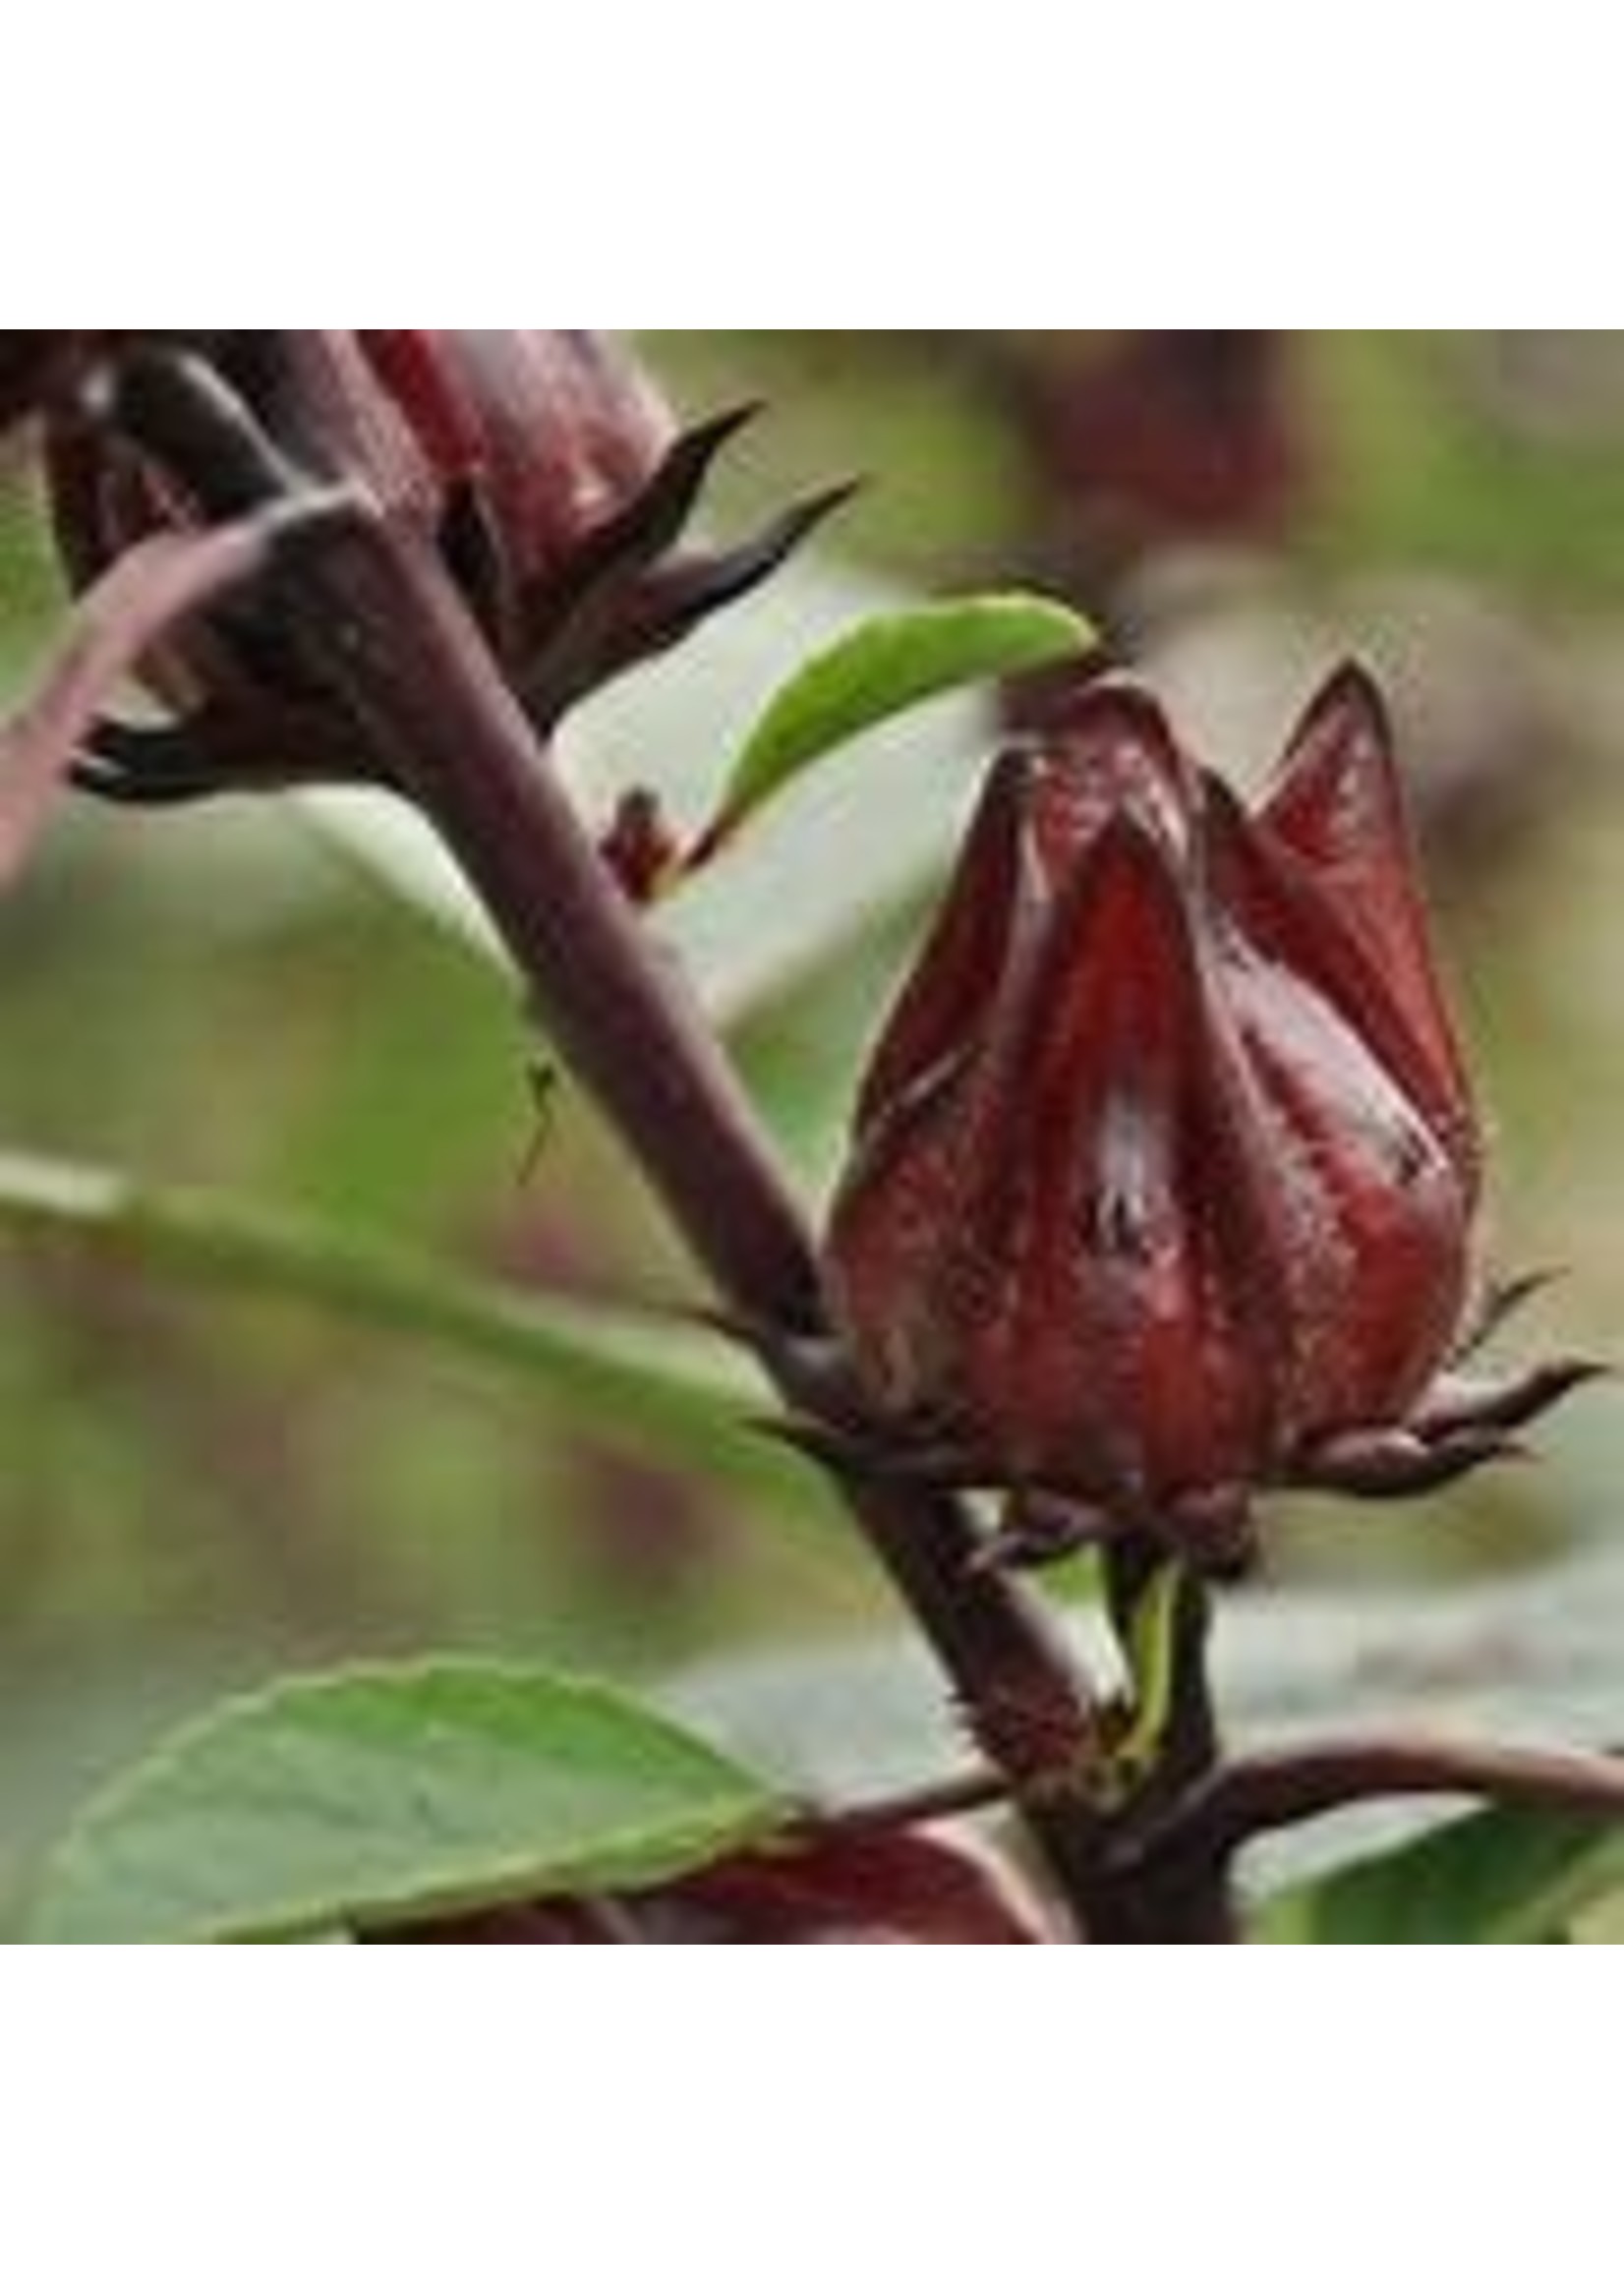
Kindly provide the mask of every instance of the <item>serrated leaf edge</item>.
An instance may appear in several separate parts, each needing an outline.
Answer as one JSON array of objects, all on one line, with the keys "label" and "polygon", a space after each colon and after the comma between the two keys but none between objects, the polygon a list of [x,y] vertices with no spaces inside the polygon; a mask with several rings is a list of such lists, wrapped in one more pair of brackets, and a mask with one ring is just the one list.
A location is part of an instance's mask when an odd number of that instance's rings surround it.
[{"label": "serrated leaf edge", "polygon": [[[692,1836],[683,1837],[674,1863],[663,1856],[659,1870],[630,1868],[647,1837],[605,1843],[602,1863],[583,1873],[541,1875],[519,1857],[451,1888],[440,1879],[352,1913],[322,1907],[270,1912],[251,1923],[222,1918],[187,1941],[200,1947],[267,1945],[336,1930],[409,1925],[527,1900],[572,1899],[609,1894],[633,1895],[704,1867],[724,1855],[765,1843],[790,1827],[798,1810],[707,1741],[602,1681],[545,1671],[518,1662],[455,1655],[395,1662],[358,1662],[339,1671],[296,1674],[224,1704],[182,1728],[114,1778],[87,1804],[45,1861],[25,1917],[25,1941],[48,1947],[61,1939],[49,1933],[53,1885],[70,1880],[86,1849],[203,1738],[230,1734],[290,1702],[375,1686],[405,1690],[418,1683],[460,1676],[526,1686],[541,1683],[576,1704],[602,1703],[617,1713],[637,1716],[740,1784],[740,1808],[695,1816]],[[759,1805],[745,1818],[743,1803],[752,1786],[759,1790]]]}]

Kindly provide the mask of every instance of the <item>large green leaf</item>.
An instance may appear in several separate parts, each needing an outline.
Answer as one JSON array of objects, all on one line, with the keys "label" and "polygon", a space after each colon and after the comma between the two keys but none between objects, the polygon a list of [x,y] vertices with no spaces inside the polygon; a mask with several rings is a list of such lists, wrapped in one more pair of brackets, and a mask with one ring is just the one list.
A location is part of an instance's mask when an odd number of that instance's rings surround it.
[{"label": "large green leaf", "polygon": [[1559,1938],[1589,1905],[1624,1885],[1624,1837],[1616,1829],[1524,1810],[1496,1809],[1479,1813],[1290,1894],[1266,1918],[1267,1940],[1313,1943],[1407,1944],[1534,1944]]},{"label": "large green leaf", "polygon": [[28,1927],[33,1943],[156,1944],[285,1940],[445,1917],[509,1900],[633,1893],[676,1878],[768,1837],[788,1812],[761,1782],[674,1725],[607,1691],[514,1668],[451,1662],[290,1683],[221,1712],[150,1759],[89,1812],[48,1868]]},{"label": "large green leaf", "polygon": [[829,756],[913,710],[952,693],[1083,658],[1097,646],[1097,635],[1085,620],[1058,602],[1027,594],[1005,594],[942,602],[879,616],[862,624],[800,668],[775,697],[745,745],[726,786],[712,838],[726,838]]},{"label": "large green leaf", "polygon": [[483,1362],[519,1371],[557,1419],[638,1451],[664,1453],[800,1507],[810,1496],[797,1465],[777,1452],[746,1423],[765,1395],[748,1366],[714,1335],[591,1305],[505,1288],[320,1223],[201,1192],[145,1186],[111,1172],[0,1153],[0,1231],[38,1242],[72,1242],[99,1254],[215,1284],[235,1295],[252,1292],[281,1296],[395,1333],[445,1345]]}]

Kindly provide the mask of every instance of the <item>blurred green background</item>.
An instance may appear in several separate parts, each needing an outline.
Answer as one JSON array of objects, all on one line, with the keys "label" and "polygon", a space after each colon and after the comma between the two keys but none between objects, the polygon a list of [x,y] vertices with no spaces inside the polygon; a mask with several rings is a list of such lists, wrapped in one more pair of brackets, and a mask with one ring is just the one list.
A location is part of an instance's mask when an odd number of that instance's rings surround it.
[{"label": "blurred green background", "polygon": [[[1496,1246],[1508,1268],[1567,1269],[1521,1338],[1617,1353],[1624,1341],[1624,1255],[1615,1162],[1624,1139],[1624,338],[1617,335],[661,332],[644,344],[688,410],[764,396],[773,407],[717,508],[739,515],[854,470],[875,478],[826,552],[922,590],[1038,579],[1066,588],[1177,695],[1194,733],[1241,770],[1267,762],[1318,676],[1355,649],[1394,687],[1426,819],[1437,898],[1501,1145]],[[0,1883],[103,1775],[184,1708],[253,1674],[350,1653],[508,1646],[657,1679],[737,1650],[869,1631],[887,1607],[836,1520],[680,1482],[539,1421],[522,1381],[278,1301],[188,1286],[67,1246],[0,1236]],[[545,1283],[676,1306],[689,1288],[608,1147],[569,1095],[556,1101],[541,1158],[513,989],[480,953],[286,815],[260,809],[148,822],[76,808],[0,918],[0,1148],[115,1164],[151,1179],[224,1186]],[[1548,1458],[1419,1513],[1293,1516],[1280,1526],[1281,1577],[1363,1600],[1541,1566],[1612,1529],[1624,1401],[1599,1397],[1550,1429]],[[828,1173],[831,1134],[910,919],[903,909],[814,980],[756,1010],[739,1041],[777,1120],[813,1176]],[[0,509],[0,681],[14,691],[49,635],[53,604],[26,486],[15,478]],[[886,777],[874,769],[871,827],[886,828]]]}]

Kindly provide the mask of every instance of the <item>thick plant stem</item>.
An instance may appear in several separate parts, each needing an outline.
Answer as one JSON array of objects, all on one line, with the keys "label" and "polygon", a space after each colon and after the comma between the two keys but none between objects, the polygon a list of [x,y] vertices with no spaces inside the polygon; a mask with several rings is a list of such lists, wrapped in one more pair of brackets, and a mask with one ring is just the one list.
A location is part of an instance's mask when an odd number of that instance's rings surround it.
[{"label": "thick plant stem", "polygon": [[[805,1405],[807,1346],[823,1328],[813,1238],[724,1052],[605,866],[510,689],[429,545],[359,500],[347,525],[325,524],[278,583],[276,603],[304,651],[365,724],[393,777],[434,823],[496,926],[561,1059],[609,1117],[787,1400]],[[964,1719],[986,1756],[1024,1799],[1021,1810],[1080,1931],[1089,1938],[1105,1833],[1091,1794],[1099,1728],[1086,1682],[1037,1601],[979,1559],[980,1528],[955,1496],[933,1487],[850,1478],[841,1485],[858,1524],[944,1666]],[[205,370],[155,357],[127,375],[125,420],[212,515],[235,514],[283,494],[296,475]]]},{"label": "thick plant stem", "polygon": [[[500,929],[555,1049],[613,1123],[725,1300],[743,1317],[773,1378],[792,1401],[805,1394],[804,1347],[821,1327],[816,1260],[809,1233],[725,1056],[611,880],[473,630],[434,566],[377,532],[368,543],[327,553],[328,575],[359,587],[349,598],[366,617],[414,627],[374,687],[352,670],[350,688]],[[975,1569],[980,1537],[966,1510],[941,1490],[851,1479],[843,1487],[865,1534],[948,1668],[964,1716],[991,1759],[1016,1782],[1057,1788],[1091,1762],[1092,1720],[1086,1696],[1058,1637],[1016,1588]],[[1034,1826],[1052,1861],[1073,1880],[1098,1840],[1091,1814],[1075,1825],[1064,1800],[1037,1806]]]},{"label": "thick plant stem", "polygon": [[313,579],[351,593],[364,620],[401,624],[400,652],[335,659],[355,703],[478,894],[531,992],[535,1016],[573,1076],[609,1114],[718,1289],[750,1325],[781,1337],[809,1336],[818,1325],[817,1279],[795,1202],[721,1049],[616,887],[449,587],[429,558],[379,529],[360,541],[334,546]]}]

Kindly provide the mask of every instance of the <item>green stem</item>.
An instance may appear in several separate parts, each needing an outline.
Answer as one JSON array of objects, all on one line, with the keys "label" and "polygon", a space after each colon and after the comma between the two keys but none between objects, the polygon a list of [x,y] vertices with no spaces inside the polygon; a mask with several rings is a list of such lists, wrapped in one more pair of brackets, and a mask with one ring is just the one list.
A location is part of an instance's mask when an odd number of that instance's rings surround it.
[{"label": "green stem", "polygon": [[1156,1546],[1134,1541],[1119,1544],[1108,1553],[1108,1591],[1112,1617],[1130,1664],[1144,1658],[1140,1640],[1148,1634],[1156,1644],[1149,1672],[1158,1695],[1136,1702],[1157,1720],[1153,1764],[1114,1831],[1111,1860],[1102,1874],[1093,1911],[1096,1940],[1129,1944],[1228,1944],[1242,1939],[1231,1881],[1231,1856],[1189,1847],[1166,1853],[1151,1846],[1150,1829],[1178,1811],[1218,1774],[1223,1751],[1210,1678],[1211,1592],[1193,1573],[1178,1569]]}]

